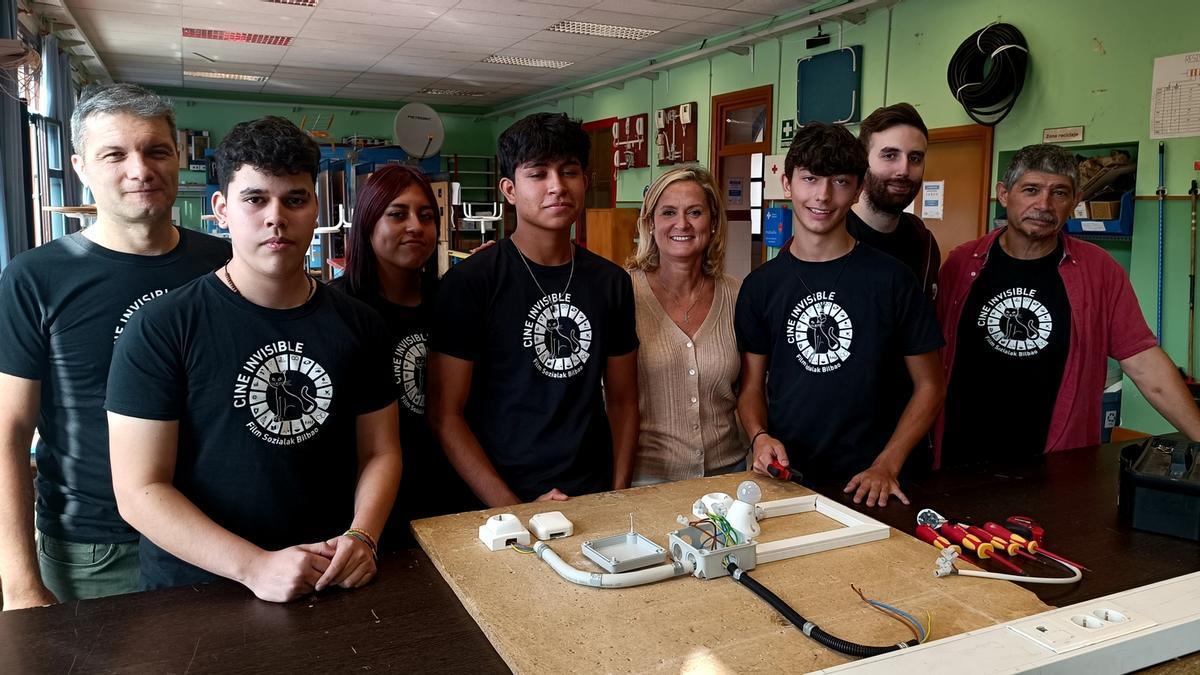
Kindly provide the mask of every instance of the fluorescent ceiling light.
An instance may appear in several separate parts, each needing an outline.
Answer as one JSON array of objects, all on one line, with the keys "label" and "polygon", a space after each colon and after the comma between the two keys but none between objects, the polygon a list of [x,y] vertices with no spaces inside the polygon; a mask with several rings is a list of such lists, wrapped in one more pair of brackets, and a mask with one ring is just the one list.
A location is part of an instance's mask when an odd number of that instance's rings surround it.
[{"label": "fluorescent ceiling light", "polygon": [[185,70],[183,74],[188,77],[211,79],[240,81],[253,82],[265,82],[268,78],[265,76],[223,72],[195,71],[191,71]]},{"label": "fluorescent ceiling light", "polygon": [[318,4],[319,0],[264,0],[262,1],[274,4],[291,5],[307,7],[314,7]]},{"label": "fluorescent ceiling light", "polygon": [[546,30],[565,33],[631,40],[641,40],[661,32],[656,30],[579,21],[565,20],[546,29]]},{"label": "fluorescent ceiling light", "polygon": [[292,37],[272,35],[183,27],[182,32],[183,37],[207,39],[244,43],[259,44],[279,46],[290,46]]},{"label": "fluorescent ceiling light", "polygon": [[421,90],[416,93],[424,95],[444,96],[475,97],[485,96],[484,92],[455,89],[449,89],[429,87]]},{"label": "fluorescent ceiling light", "polygon": [[483,62],[488,63],[542,68],[559,69],[573,65],[573,62],[567,61],[533,58],[510,56],[496,54],[483,59]]}]

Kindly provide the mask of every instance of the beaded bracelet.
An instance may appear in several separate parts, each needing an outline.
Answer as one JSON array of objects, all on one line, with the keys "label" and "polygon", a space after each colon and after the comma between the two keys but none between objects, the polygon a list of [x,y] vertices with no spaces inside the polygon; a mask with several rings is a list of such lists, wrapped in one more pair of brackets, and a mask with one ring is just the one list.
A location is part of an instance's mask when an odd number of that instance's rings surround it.
[{"label": "beaded bracelet", "polygon": [[374,559],[378,560],[377,544],[371,535],[365,531],[357,528],[350,528],[341,535],[356,539],[367,545]]}]

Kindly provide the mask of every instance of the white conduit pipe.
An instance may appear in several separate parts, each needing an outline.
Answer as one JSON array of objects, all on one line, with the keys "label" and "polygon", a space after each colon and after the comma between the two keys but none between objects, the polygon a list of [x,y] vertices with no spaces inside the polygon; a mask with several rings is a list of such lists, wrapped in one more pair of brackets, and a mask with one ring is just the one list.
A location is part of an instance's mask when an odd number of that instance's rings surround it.
[{"label": "white conduit pipe", "polygon": [[694,569],[694,562],[673,562],[645,569],[616,574],[589,572],[575,568],[564,561],[544,542],[539,541],[533,547],[534,553],[564,579],[580,585],[604,588],[621,588],[637,586],[691,574]]}]

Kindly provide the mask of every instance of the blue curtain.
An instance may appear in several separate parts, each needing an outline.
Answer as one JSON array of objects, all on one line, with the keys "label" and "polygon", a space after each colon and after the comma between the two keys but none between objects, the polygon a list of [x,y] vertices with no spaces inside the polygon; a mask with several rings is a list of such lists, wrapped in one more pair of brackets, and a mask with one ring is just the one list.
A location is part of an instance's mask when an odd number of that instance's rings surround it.
[{"label": "blue curtain", "polygon": [[[31,200],[26,178],[28,153],[26,148],[28,138],[24,107],[19,101],[15,77],[0,77],[0,269],[6,266],[13,256],[29,248],[31,222],[29,214]],[[0,38],[17,38],[16,0],[0,0]]]},{"label": "blue curtain", "polygon": [[76,206],[81,204],[82,186],[71,166],[70,120],[75,108],[76,96],[68,54],[61,51],[58,37],[51,35],[43,40],[43,89],[47,104],[46,116],[58,122],[60,130],[60,164],[63,168],[63,203],[67,206]]}]

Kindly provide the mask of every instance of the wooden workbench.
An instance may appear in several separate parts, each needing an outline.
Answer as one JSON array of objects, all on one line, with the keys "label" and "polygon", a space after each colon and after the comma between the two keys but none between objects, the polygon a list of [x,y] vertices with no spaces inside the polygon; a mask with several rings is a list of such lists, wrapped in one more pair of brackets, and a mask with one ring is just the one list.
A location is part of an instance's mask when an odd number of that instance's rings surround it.
[{"label": "wooden workbench", "polygon": [[[599,589],[567,583],[537,557],[506,550],[491,552],[476,538],[485,513],[476,512],[417,521],[412,525],[419,542],[508,665],[516,672],[804,672],[849,660],[805,637],[754,595],[728,578],[705,580],[687,577],[630,589]],[[935,579],[932,572],[936,552],[928,545],[894,531],[890,539],[763,565],[751,574],[807,618],[834,635],[865,644],[892,644],[912,637],[903,626],[864,604],[849,586],[854,583],[874,597],[924,617],[933,614],[933,637],[950,635],[1047,610],[1034,594],[1013,584],[966,578]],[[676,515],[689,513],[693,502],[704,493],[718,491],[733,494],[748,474],[735,474],[575,498],[562,503],[537,503],[487,511],[487,515],[510,510],[523,520],[541,511],[560,510],[575,524],[575,536],[552,541],[552,548],[569,563],[581,569],[600,571],[579,552],[582,540],[628,531],[630,513],[635,513],[637,530],[666,549],[666,533],[677,528]],[[762,542],[829,529],[838,524],[816,513],[764,520]],[[766,500],[807,494],[801,487],[757,477]]]},{"label": "wooden workbench", "polygon": [[507,673],[503,663],[420,550],[383,555],[378,578],[370,586],[354,591],[329,591],[286,604],[263,603],[240,585],[228,581],[110,597],[0,613],[0,673],[280,673],[369,671]]}]

